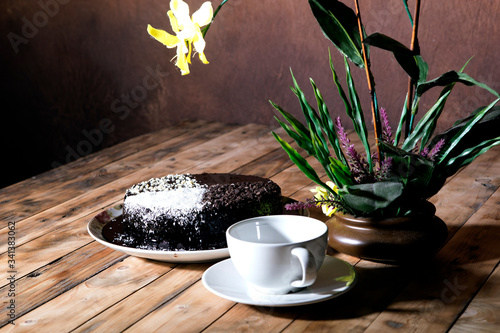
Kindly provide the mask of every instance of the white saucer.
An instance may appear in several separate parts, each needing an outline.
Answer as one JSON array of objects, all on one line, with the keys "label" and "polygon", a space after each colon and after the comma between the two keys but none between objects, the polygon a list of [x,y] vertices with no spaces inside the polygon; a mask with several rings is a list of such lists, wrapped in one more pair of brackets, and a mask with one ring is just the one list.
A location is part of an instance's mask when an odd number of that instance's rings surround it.
[{"label": "white saucer", "polygon": [[283,295],[270,295],[257,292],[248,287],[246,283],[236,270],[230,258],[212,266],[204,272],[202,279],[203,285],[210,291],[216,295],[229,300],[245,304],[260,306],[282,307],[303,305],[315,303],[327,300],[338,296],[346,292],[352,288],[356,281],[356,271],[351,265],[344,261],[334,257],[326,256],[324,262],[319,271],[316,282],[311,286],[294,293],[290,293]]}]

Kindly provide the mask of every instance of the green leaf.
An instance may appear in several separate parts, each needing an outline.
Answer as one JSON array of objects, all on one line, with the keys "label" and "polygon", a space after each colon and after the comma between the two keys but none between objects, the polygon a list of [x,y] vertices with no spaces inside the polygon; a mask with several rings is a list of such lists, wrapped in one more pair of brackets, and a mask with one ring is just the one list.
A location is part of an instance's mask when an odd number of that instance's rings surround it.
[{"label": "green leaf", "polygon": [[341,98],[344,103],[346,111],[346,113],[352,113],[351,109],[352,109],[349,101],[341,85],[333,64],[331,56],[331,54],[329,54],[330,66],[331,72],[332,70],[333,80],[338,90],[338,92]]},{"label": "green leaf", "polygon": [[459,130],[447,144],[439,159],[438,164],[446,163],[447,160],[451,158],[451,156],[449,156],[456,146],[458,146],[460,142],[473,127],[482,120],[489,111],[493,109],[493,107],[500,101],[500,97],[487,106],[479,111],[463,126]]},{"label": "green leaf", "polygon": [[350,185],[354,184],[351,173],[348,167],[344,164],[338,160],[330,156],[329,160],[330,162],[329,167],[332,171],[334,173],[335,177],[338,181],[339,182],[335,182],[336,185],[340,188],[341,188],[346,185]]},{"label": "green leaf", "polygon": [[364,41],[367,44],[392,52],[398,62],[403,69],[414,81],[418,81],[420,76],[419,69],[420,71],[419,65],[416,60],[413,52],[408,48],[406,46],[390,37],[380,33],[374,33],[366,38]]},{"label": "green leaf", "polygon": [[421,75],[416,86],[416,91],[411,109],[410,123],[408,127],[411,131],[415,117],[418,111],[418,106],[421,96],[427,91],[433,87],[438,86],[446,86],[441,93],[440,97],[444,95],[446,91],[451,90],[454,86],[455,83],[460,82],[469,85],[477,85],[491,92],[496,96],[500,97],[497,92],[482,83],[476,81],[463,72],[463,71],[472,58],[470,58],[458,72],[452,71],[444,74],[438,78],[430,81],[425,82],[429,65],[422,61],[419,65],[422,71],[421,73],[426,75]]},{"label": "green leaf", "polygon": [[398,182],[374,182],[376,183],[359,184],[347,187],[343,190],[339,188],[339,194],[341,194],[346,204],[353,209],[359,212],[362,212],[366,215],[368,215],[376,210],[386,208],[402,196],[404,187],[402,183]]},{"label": "green leaf", "polygon": [[445,104],[448,97],[451,92],[451,88],[444,93],[427,113],[423,117],[417,124],[415,128],[412,132],[406,139],[403,143],[402,148],[404,150],[409,151],[415,148],[418,142],[421,141],[421,145],[420,152],[424,146],[425,146],[432,135],[436,127],[437,121],[441,114]]},{"label": "green leaf", "polygon": [[[500,127],[500,106],[495,106],[488,111],[461,139],[450,154],[448,160],[442,163],[435,173],[434,179],[444,182],[445,179],[455,173],[462,167],[471,162],[475,157],[479,156],[483,148],[487,150],[488,148],[484,148],[489,143],[494,144],[494,140],[498,135],[498,130]],[[429,145],[431,147],[441,140],[445,141],[444,150],[448,146],[457,133],[481,112],[487,107],[481,107],[476,110],[466,117],[457,121],[453,126],[441,134],[435,136]],[[474,153],[478,150],[478,154]]]},{"label": "green leaf", "polygon": [[314,93],[316,98],[322,127],[325,132],[332,147],[337,157],[337,158],[341,160],[343,164],[347,165],[347,160],[346,160],[342,150],[338,139],[334,122],[331,118],[330,114],[322,96],[319,90],[313,80],[311,80],[311,85],[312,83]]},{"label": "green leaf", "polygon": [[339,1],[333,0],[309,0],[310,7],[325,36],[337,47],[337,49],[359,67],[364,67],[360,34],[358,28],[357,16],[353,10]]},{"label": "green leaf", "polygon": [[[500,106],[495,106],[489,110],[481,120],[480,123],[491,122],[496,122],[496,124],[500,125],[499,120],[500,122]],[[453,124],[452,128],[458,128],[463,126],[468,122],[475,117],[481,112],[483,111],[485,107],[484,106],[477,109],[468,116],[462,119],[458,120]],[[497,130],[500,127],[496,127]]]},{"label": "green leaf", "polygon": [[435,166],[433,162],[417,154],[415,154],[382,142],[380,145],[380,149],[385,153],[386,157],[392,158],[391,179],[397,179],[405,185],[405,191],[410,192],[409,195],[417,198],[422,196],[426,191],[426,188],[430,183]]},{"label": "green leaf", "polygon": [[346,60],[345,63],[348,89],[349,93],[350,102],[353,107],[346,111],[348,115],[352,120],[354,129],[359,137],[365,149],[367,161],[369,163],[370,171],[374,170],[373,169],[373,164],[371,156],[370,145],[368,139],[368,135],[360,100],[355,87],[353,78],[352,78],[349,66]]},{"label": "green leaf", "polygon": [[310,138],[303,137],[292,129],[285,123],[280,120],[279,118],[275,117],[277,121],[290,137],[297,143],[299,147],[304,148],[309,155],[314,154],[314,148],[311,141],[310,142]]},{"label": "green leaf", "polygon": [[273,131],[272,133],[276,140],[277,140],[288,155],[291,160],[304,174],[308,178],[324,188],[328,190],[329,188],[331,192],[335,192],[330,189],[328,185],[321,181],[315,170],[310,165],[300,154],[277,134]]},{"label": "green leaf", "polygon": [[352,184],[352,180],[350,170],[344,165],[337,160],[331,157],[329,154],[327,147],[323,146],[322,142],[311,129],[311,136],[314,148],[316,152],[315,156],[320,163],[323,167],[329,179],[331,179],[340,189],[346,185]]},{"label": "green leaf", "polygon": [[312,143],[315,150],[315,155],[314,155],[323,166],[326,170],[326,167],[329,163],[329,159],[330,155],[328,149],[328,147],[324,143],[322,138],[311,128],[310,130]]},{"label": "green leaf", "polygon": [[429,67],[427,63],[426,63],[420,55],[416,55],[415,57],[417,64],[417,65],[419,68],[419,77],[417,82],[424,82],[428,79],[427,78]]},{"label": "green leaf", "polygon": [[349,268],[349,273],[348,275],[340,276],[336,278],[335,277],[335,281],[341,282],[345,282],[347,287],[349,286],[356,281],[356,274],[355,270],[352,266],[348,266]]},{"label": "green leaf", "polygon": [[500,99],[500,94],[483,83],[477,81],[468,75],[462,72],[450,71],[437,78],[417,85],[416,94],[418,96],[422,96],[423,93],[436,86],[446,86],[450,84],[459,82],[468,86],[475,85],[484,89],[488,91]]},{"label": "green leaf", "polygon": [[290,123],[295,130],[303,136],[308,136],[308,129],[298,120],[291,114],[287,112],[278,105],[271,101],[270,100],[271,105],[278,111],[279,111],[282,116]]},{"label": "green leaf", "polygon": [[[307,100],[305,95],[299,86],[292,72],[292,78],[294,83],[294,87],[292,90],[298,98],[303,113],[306,119],[306,123],[309,128],[308,132],[311,137],[311,140],[313,140],[313,132],[321,142],[321,146],[325,148],[328,152],[327,144],[322,134],[321,122],[318,113],[310,105]],[[314,153],[313,156],[317,156]]]},{"label": "green leaf", "polygon": [[408,102],[408,94],[406,94],[405,102],[402,110],[401,113],[400,119],[394,137],[394,146],[398,146],[399,145],[399,141],[401,137],[405,122],[407,118],[407,112],[409,112],[407,108]]},{"label": "green leaf", "polygon": [[[455,148],[456,151],[462,151],[479,144],[483,141],[488,140],[496,136],[500,127],[500,106],[495,106],[488,111],[480,121],[472,128],[471,128],[467,134]],[[476,110],[466,117],[459,120],[447,130],[441,134],[435,136],[432,140],[429,146],[433,146],[443,138],[448,144],[457,133],[464,126],[480,112],[486,107],[481,107]]]},{"label": "green leaf", "polygon": [[446,164],[447,168],[451,169],[450,172],[455,169],[454,173],[461,168],[471,163],[473,160],[493,147],[500,144],[500,135],[498,137],[488,140],[482,142],[478,145],[467,149],[457,156],[448,160]]},{"label": "green leaf", "polygon": [[288,121],[292,128],[286,124],[275,117],[278,122],[287,133],[301,148],[305,149],[308,154],[314,155],[314,149],[310,137],[309,130],[299,121],[292,115],[281,108],[281,107],[270,101],[271,105],[277,110],[278,110],[283,117]]},{"label": "green leaf", "polygon": [[463,167],[464,167],[473,162],[473,160],[493,147],[500,144],[500,137],[499,136],[483,141],[476,145],[463,150],[456,156],[437,166],[433,175],[433,177],[427,190],[427,197],[430,197],[438,192],[445,183],[446,179],[454,174]]}]

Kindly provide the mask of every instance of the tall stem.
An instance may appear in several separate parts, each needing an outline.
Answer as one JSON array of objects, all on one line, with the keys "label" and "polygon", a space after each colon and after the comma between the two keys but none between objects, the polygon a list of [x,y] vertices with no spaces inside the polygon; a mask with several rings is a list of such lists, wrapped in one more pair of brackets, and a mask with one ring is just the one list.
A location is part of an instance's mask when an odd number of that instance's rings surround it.
[{"label": "tall stem", "polygon": [[[413,92],[414,82],[410,76],[408,82],[408,87],[406,108],[405,127],[405,137],[408,137],[412,129],[412,106],[411,106],[413,98]],[[418,41],[418,33],[420,10],[420,0],[416,0],[415,7],[415,18],[413,22],[413,26],[411,43],[410,48],[414,55],[420,55],[420,49]]]},{"label": "tall stem", "polygon": [[216,9],[213,14],[211,22],[207,25],[201,30],[202,34],[203,39],[204,38],[207,32],[215,18],[219,11],[222,7],[228,0],[223,0],[220,4]]},{"label": "tall stem", "polygon": [[359,6],[358,0],[354,0],[356,9],[356,13],[358,24],[358,28],[360,36],[364,65],[366,73],[368,86],[369,91],[371,99],[371,106],[373,123],[375,135],[375,142],[377,153],[379,160],[379,164],[382,160],[382,156],[380,153],[379,139],[380,137],[380,119],[377,108],[375,98],[375,91],[373,79],[370,68],[370,63],[367,52],[366,47],[364,43],[364,37],[362,21]]}]

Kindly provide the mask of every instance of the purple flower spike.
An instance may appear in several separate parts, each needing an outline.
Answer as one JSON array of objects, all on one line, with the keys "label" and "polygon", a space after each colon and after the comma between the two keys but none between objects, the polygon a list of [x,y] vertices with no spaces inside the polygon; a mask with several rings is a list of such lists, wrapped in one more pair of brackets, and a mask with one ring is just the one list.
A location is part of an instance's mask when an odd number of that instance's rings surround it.
[{"label": "purple flower spike", "polygon": [[443,147],[445,143],[445,141],[444,139],[440,139],[430,151],[427,155],[427,158],[431,160],[435,160],[434,159],[439,152]]},{"label": "purple flower spike", "polygon": [[420,155],[424,157],[428,157],[429,153],[429,149],[430,148],[426,147],[421,151]]},{"label": "purple flower spike", "polygon": [[344,148],[350,166],[351,172],[355,179],[359,182],[363,181],[368,175],[367,171],[368,167],[367,163],[362,156],[360,156],[354,147],[354,144],[351,144],[346,132],[342,125],[340,117],[338,117],[336,121],[336,125],[338,129],[338,134],[339,140]]},{"label": "purple flower spike", "polygon": [[383,121],[383,123],[382,140],[388,143],[394,144],[394,141],[392,138],[392,131],[385,108],[381,108],[380,111],[380,115]]},{"label": "purple flower spike", "polygon": [[298,201],[290,203],[285,204],[284,208],[287,210],[294,210],[292,211],[300,210],[313,207],[315,206],[315,203],[310,201],[309,199],[305,201],[307,202],[302,202]]},{"label": "purple flower spike", "polygon": [[392,167],[393,162],[393,158],[391,157],[386,157],[381,163],[378,169],[375,173],[375,179],[378,181],[382,181],[386,179],[387,179],[389,173]]},{"label": "purple flower spike", "polygon": [[337,125],[339,139],[341,143],[344,147],[346,147],[350,145],[350,139],[348,138],[344,128],[343,127],[340,117],[337,117],[336,122],[336,127]]}]

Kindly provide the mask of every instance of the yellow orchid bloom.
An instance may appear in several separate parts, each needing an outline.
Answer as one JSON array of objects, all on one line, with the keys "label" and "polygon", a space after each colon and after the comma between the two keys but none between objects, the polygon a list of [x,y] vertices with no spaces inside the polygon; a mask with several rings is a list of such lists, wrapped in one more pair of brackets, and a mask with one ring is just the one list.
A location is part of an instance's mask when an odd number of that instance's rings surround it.
[{"label": "yellow orchid bloom", "polygon": [[[315,193],[314,198],[319,201],[324,201],[329,200],[330,195],[329,192],[324,188],[319,186],[315,188],[310,190],[311,192]],[[325,215],[330,217],[331,216],[337,211],[337,208],[333,206],[329,205],[325,203],[323,204],[319,204],[318,202],[318,206],[321,206],[322,210],[322,211]],[[326,185],[327,185],[337,193],[338,193],[338,187],[332,182],[327,180]]]},{"label": "yellow orchid bloom", "polygon": [[176,37],[163,30],[155,29],[149,24],[147,28],[148,33],[158,41],[163,44],[168,48],[177,47],[176,57],[176,61],[175,65],[181,70],[181,74],[185,75],[190,73],[188,64],[190,64],[193,45],[196,52],[198,52],[200,60],[205,64],[209,64],[204,54],[205,42],[200,27],[207,25],[213,20],[213,9],[210,1],[206,1],[192,16],[192,18],[189,17],[189,8],[188,4],[181,0],[170,0],[170,9],[167,13],[172,29],[176,33]]}]

